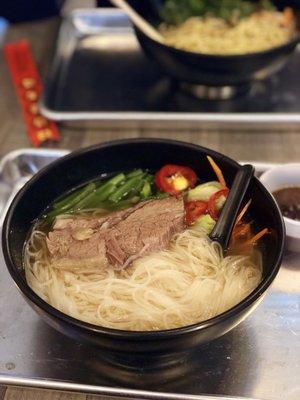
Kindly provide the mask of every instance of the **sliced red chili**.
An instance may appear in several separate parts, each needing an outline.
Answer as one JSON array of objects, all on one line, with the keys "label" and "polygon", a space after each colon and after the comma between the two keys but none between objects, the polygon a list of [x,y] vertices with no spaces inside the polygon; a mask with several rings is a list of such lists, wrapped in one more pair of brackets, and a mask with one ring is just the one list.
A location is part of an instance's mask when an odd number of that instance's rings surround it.
[{"label": "sliced red chili", "polygon": [[167,164],[158,171],[155,176],[155,181],[156,185],[160,190],[171,194],[172,195],[176,195],[180,194],[184,190],[193,187],[196,183],[197,179],[197,175],[191,168],[177,165]]},{"label": "sliced red chili", "polygon": [[220,197],[224,196],[226,199],[229,193],[229,189],[228,188],[224,188],[217,192],[212,195],[209,200],[207,208],[210,215],[214,220],[217,220],[219,215],[219,213],[217,209],[217,201]]},{"label": "sliced red chili", "polygon": [[207,209],[207,203],[203,201],[192,201],[185,204],[185,221],[187,225],[189,225],[196,221],[199,217],[205,213]]}]

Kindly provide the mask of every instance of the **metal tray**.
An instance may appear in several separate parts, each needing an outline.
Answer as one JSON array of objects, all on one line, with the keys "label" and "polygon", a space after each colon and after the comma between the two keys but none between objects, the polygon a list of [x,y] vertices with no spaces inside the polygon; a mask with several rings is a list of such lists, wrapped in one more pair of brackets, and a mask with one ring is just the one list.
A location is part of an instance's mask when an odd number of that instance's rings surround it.
[{"label": "metal tray", "polygon": [[[1,251],[0,258],[0,384],[8,384],[97,393],[112,397],[123,397],[139,399],[172,399],[225,400],[232,396],[236,399],[295,400],[300,398],[299,375],[300,345],[299,336],[300,332],[299,293],[300,258],[294,254],[286,254],[282,268],[267,297],[254,313],[234,330],[181,359],[176,363],[154,368],[146,364],[139,369],[124,366],[117,366],[104,360],[99,350],[74,341],[60,334],[49,327],[35,314],[19,294],[7,272]],[[10,153],[1,160],[0,167],[0,199],[2,207],[0,214],[4,215],[5,209],[18,189],[39,169],[66,153],[66,151],[25,149]],[[259,173],[273,165],[257,163],[256,168]]]},{"label": "metal tray", "polygon": [[245,125],[269,128],[276,123],[276,129],[286,127],[300,122],[300,81],[298,77],[300,50],[296,51],[282,71],[269,80],[255,85],[247,95],[241,95],[234,99],[223,101],[208,101],[200,100],[181,89],[160,71],[157,66],[145,57],[137,41],[127,16],[118,9],[79,9],[72,12],[62,23],[55,56],[46,84],[45,91],[41,104],[41,111],[47,118],[79,126],[93,125],[108,126],[120,126],[145,125],[153,127],[199,127],[200,121],[202,127],[225,129],[229,125],[235,128]]}]

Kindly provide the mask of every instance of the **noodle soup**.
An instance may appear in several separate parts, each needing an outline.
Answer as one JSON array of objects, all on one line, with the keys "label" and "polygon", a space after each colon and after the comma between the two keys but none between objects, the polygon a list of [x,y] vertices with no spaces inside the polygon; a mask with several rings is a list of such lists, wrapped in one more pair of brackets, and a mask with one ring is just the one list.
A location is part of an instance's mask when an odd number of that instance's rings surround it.
[{"label": "noodle soup", "polygon": [[[248,11],[243,13],[241,7],[244,2],[239,2],[242,3],[231,10],[230,6],[225,14],[222,5],[211,10],[207,4],[207,11],[203,10],[203,15],[195,9],[190,10],[190,16],[186,19],[180,15],[171,15],[167,7],[164,13],[166,22],[162,23],[159,28],[168,45],[176,48],[203,54],[218,55],[239,55],[259,52],[268,50],[285,44],[295,38],[296,34],[296,19],[291,8],[286,8],[283,12],[279,11],[270,3],[268,7],[263,8],[263,4],[259,7],[255,7],[252,3]],[[178,14],[180,6],[178,3]],[[175,0],[169,0],[170,3]]]},{"label": "noodle soup", "polygon": [[58,200],[34,226],[24,249],[24,265],[28,284],[41,298],[59,310],[77,319],[100,326],[131,331],[150,331],[170,329],[190,325],[213,317],[233,307],[250,294],[262,280],[262,260],[255,243],[267,232],[254,233],[251,223],[246,221],[246,213],[251,203],[246,204],[240,212],[233,232],[228,253],[224,258],[218,244],[212,243],[208,236],[219,216],[229,191],[222,173],[214,161],[210,159],[218,180],[202,183],[191,168],[168,164],[152,175],[147,171],[137,170],[116,175],[106,181],[94,181]]}]

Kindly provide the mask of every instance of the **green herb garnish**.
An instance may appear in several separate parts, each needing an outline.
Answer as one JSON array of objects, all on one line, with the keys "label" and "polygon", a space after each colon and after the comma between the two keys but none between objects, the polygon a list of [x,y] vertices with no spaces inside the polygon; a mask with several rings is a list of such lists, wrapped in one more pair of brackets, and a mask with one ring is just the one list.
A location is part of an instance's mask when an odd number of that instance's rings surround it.
[{"label": "green herb garnish", "polygon": [[230,23],[235,22],[250,15],[254,12],[261,10],[273,10],[276,8],[270,0],[262,0],[255,2],[240,0],[166,0],[161,11],[161,16],[164,21],[169,24],[178,24],[183,22],[190,17],[197,16],[201,17],[204,16],[212,16],[224,19],[225,20]]}]

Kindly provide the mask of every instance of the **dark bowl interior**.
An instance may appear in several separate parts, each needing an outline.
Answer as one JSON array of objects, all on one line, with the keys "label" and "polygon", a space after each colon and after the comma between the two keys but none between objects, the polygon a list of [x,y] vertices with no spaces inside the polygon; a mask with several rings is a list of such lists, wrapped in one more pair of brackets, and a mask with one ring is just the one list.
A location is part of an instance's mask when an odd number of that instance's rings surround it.
[{"label": "dark bowl interior", "polygon": [[104,173],[108,174],[135,168],[148,168],[155,171],[166,163],[175,163],[189,166],[195,170],[200,178],[206,181],[216,179],[207,161],[206,155],[211,155],[222,169],[229,185],[232,181],[239,166],[236,162],[221,154],[199,146],[170,140],[158,140],[136,139],[112,142],[80,150],[64,157],[48,166],[34,176],[15,197],[6,216],[3,229],[2,240],[4,256],[9,272],[28,303],[54,328],[74,338],[95,344],[112,354],[123,353],[127,354],[132,353],[164,354],[177,353],[213,339],[227,332],[244,319],[263,297],[278,271],[282,257],[284,236],[284,226],[280,212],[273,198],[256,178],[253,178],[246,196],[253,199],[250,216],[255,220],[258,230],[261,226],[270,228],[274,233],[264,239],[261,246],[264,267],[263,280],[254,292],[232,309],[210,320],[186,327],[164,331],[152,332],[135,332],[121,331],[99,327],[79,321],[60,312],[43,301],[30,289],[25,280],[22,259],[23,248],[33,222],[45,209],[53,201],[63,193]]},{"label": "dark bowl interior", "polygon": [[[284,45],[266,51],[242,55],[224,56],[200,54],[174,48],[154,41],[145,35],[135,26],[134,28],[140,44],[146,55],[161,67],[164,73],[177,80],[193,84],[212,86],[228,86],[247,85],[251,82],[264,79],[279,71],[285,64],[288,60],[289,56],[293,53],[300,39],[300,33],[295,39]],[[160,15],[160,9],[165,0],[130,0],[129,2],[137,11],[141,15],[153,25],[158,26],[162,21]],[[274,2],[280,8],[289,6],[295,9],[300,9],[299,3],[295,1],[281,0]]]}]

